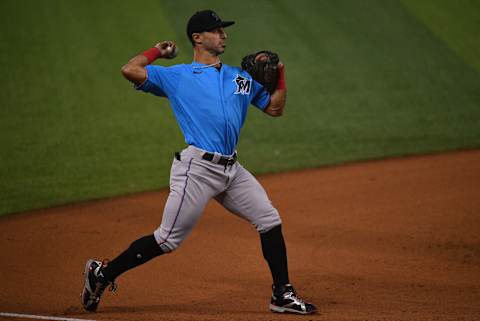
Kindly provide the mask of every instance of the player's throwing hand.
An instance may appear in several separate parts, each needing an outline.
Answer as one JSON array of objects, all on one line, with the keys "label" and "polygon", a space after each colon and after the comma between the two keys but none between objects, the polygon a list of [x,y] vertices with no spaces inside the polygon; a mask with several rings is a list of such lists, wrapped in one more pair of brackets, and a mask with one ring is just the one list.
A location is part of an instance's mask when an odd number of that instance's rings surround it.
[{"label": "player's throwing hand", "polygon": [[160,58],[171,59],[175,58],[176,57],[178,53],[178,49],[174,41],[163,41],[161,42],[156,44],[154,47],[158,49],[160,53]]}]

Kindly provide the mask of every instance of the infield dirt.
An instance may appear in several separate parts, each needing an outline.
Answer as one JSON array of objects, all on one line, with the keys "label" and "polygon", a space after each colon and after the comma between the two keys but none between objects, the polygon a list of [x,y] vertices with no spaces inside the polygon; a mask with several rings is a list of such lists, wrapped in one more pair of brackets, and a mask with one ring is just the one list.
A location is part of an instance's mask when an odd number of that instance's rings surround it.
[{"label": "infield dirt", "polygon": [[79,298],[83,280],[84,263],[89,258],[112,258],[139,237],[151,233],[161,221],[161,214],[168,190],[43,210],[0,218],[2,264],[1,269],[0,312],[7,312],[101,320],[417,320],[480,320],[480,151],[466,151],[447,154],[377,161],[258,177],[282,216],[289,259],[291,281],[302,296],[318,305],[320,314],[306,317],[274,314],[268,311],[271,282],[267,266],[262,257],[259,238],[253,227],[211,202],[197,226],[178,251],[161,257],[125,274],[117,280],[119,286],[115,295],[106,291],[97,314],[82,311]]}]

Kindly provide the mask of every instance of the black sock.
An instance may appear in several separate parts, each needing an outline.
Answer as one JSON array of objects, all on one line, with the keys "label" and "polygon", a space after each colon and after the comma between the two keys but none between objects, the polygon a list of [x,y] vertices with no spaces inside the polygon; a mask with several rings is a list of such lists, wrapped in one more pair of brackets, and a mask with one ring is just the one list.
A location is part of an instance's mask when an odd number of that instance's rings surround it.
[{"label": "black sock", "polygon": [[130,247],[113,260],[108,263],[106,267],[101,269],[106,281],[113,281],[121,274],[154,258],[164,253],[156,241],[153,235],[147,235],[133,242]]},{"label": "black sock", "polygon": [[275,288],[278,288],[284,285],[289,283],[286,248],[281,229],[281,225],[278,225],[269,231],[265,233],[260,234],[263,255],[265,259],[268,263],[272,276]]}]

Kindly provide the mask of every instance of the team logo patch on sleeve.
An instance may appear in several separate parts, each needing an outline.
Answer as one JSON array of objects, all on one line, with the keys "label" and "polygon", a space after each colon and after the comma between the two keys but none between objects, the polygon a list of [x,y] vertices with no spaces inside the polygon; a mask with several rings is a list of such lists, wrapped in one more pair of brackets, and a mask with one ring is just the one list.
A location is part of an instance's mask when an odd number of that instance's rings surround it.
[{"label": "team logo patch on sleeve", "polygon": [[250,93],[251,87],[251,79],[249,79],[237,74],[237,77],[233,80],[236,84],[237,86],[236,90],[234,94],[238,94],[247,95]]}]

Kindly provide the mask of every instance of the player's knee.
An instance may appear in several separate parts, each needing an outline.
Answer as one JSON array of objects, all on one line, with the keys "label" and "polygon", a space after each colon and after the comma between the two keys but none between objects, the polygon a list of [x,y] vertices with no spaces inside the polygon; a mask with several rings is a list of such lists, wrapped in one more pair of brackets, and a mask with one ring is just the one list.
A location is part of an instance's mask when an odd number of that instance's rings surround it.
[{"label": "player's knee", "polygon": [[155,239],[164,253],[170,253],[174,251],[179,247],[182,242],[182,240],[178,239],[176,239],[170,236],[164,237],[163,238],[158,230],[154,232]]},{"label": "player's knee", "polygon": [[256,228],[259,233],[264,233],[269,231],[275,227],[282,224],[281,218],[280,217],[277,211],[276,210],[272,212],[269,215],[261,216],[259,218],[254,224]]},{"label": "player's knee", "polygon": [[170,253],[176,250],[177,250],[180,245],[180,242],[176,242],[166,239],[168,240],[162,241],[159,244],[159,245],[162,250],[166,253]]}]

